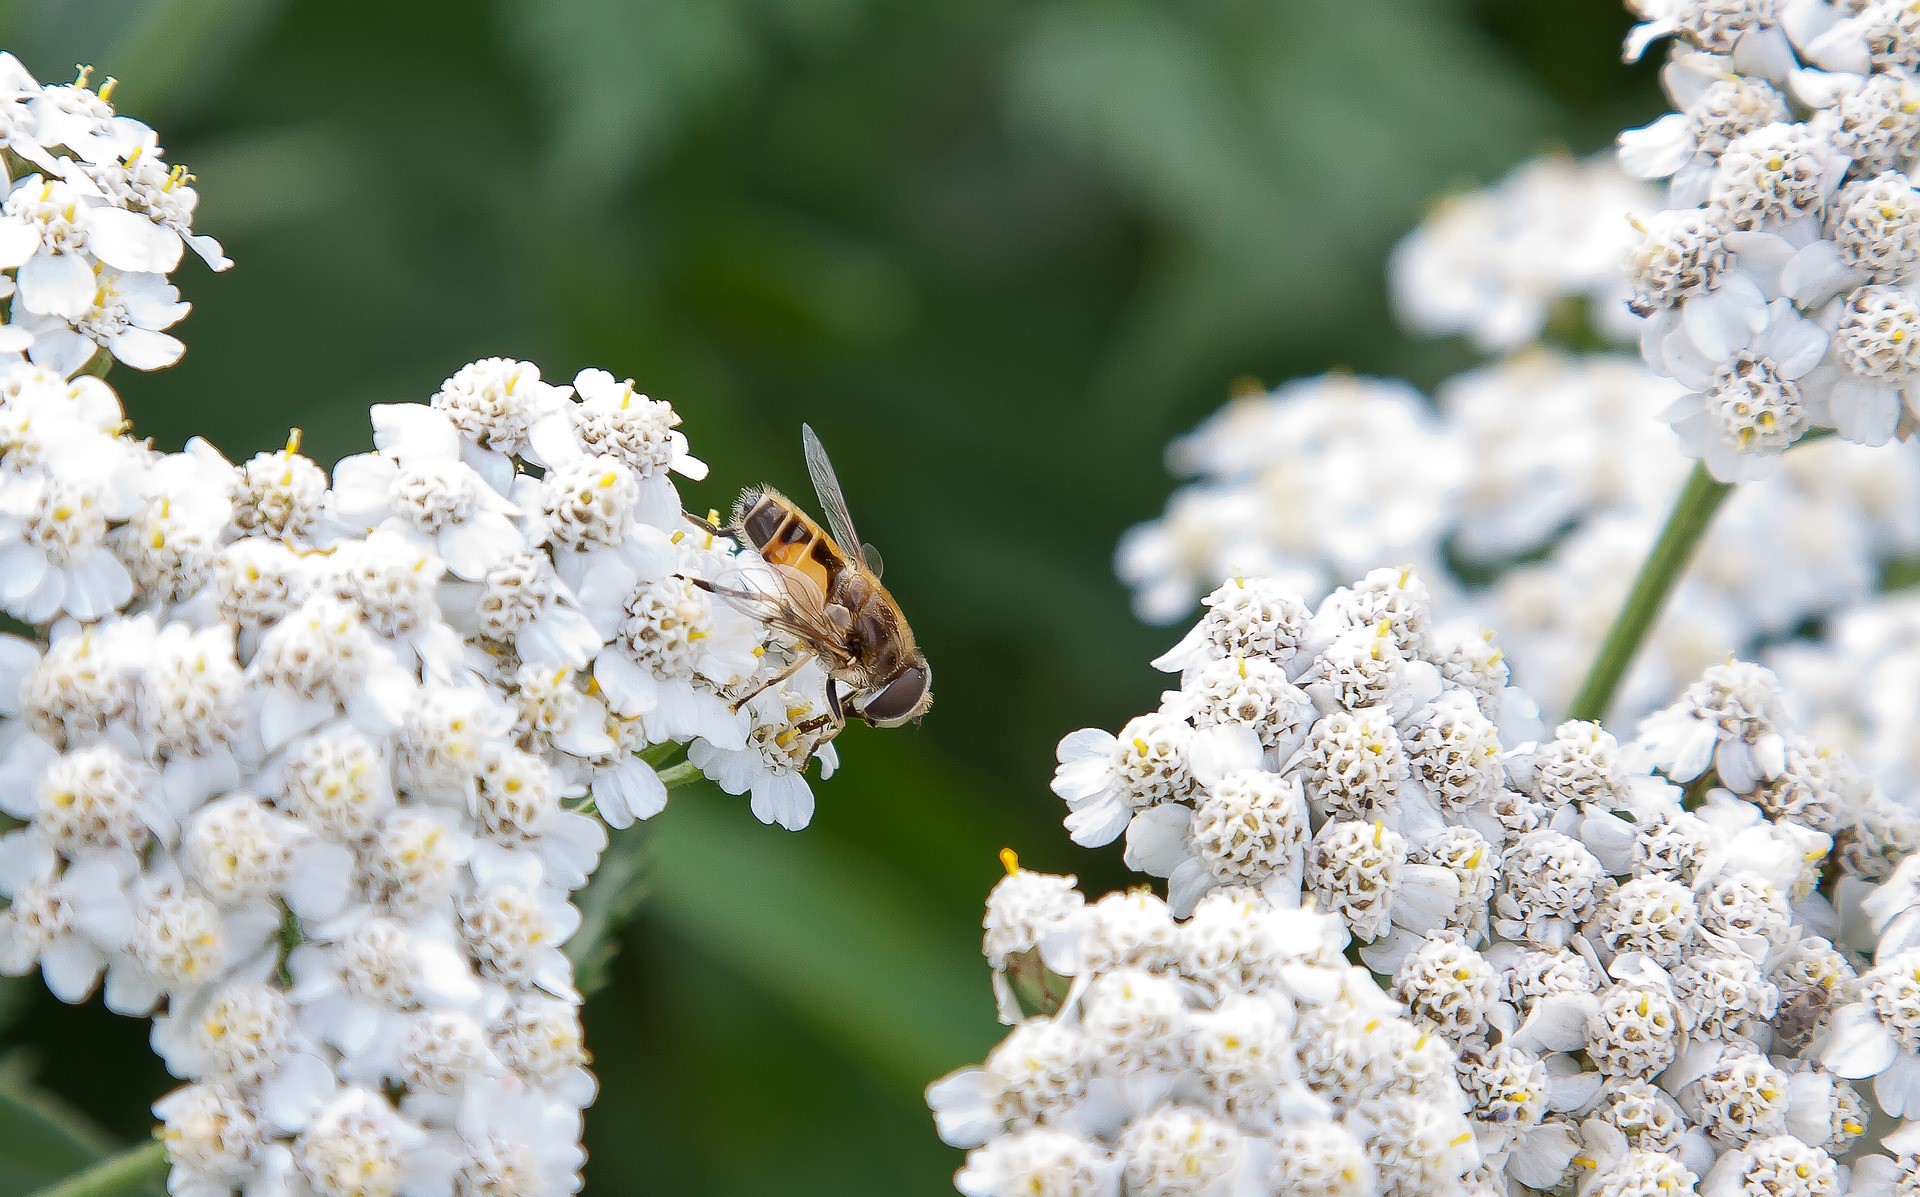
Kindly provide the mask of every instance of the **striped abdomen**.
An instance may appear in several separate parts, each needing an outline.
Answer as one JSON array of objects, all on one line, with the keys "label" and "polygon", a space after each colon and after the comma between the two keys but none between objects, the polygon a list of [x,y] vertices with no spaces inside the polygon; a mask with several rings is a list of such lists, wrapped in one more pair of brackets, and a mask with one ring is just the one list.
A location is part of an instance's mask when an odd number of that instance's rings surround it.
[{"label": "striped abdomen", "polygon": [[816,583],[823,597],[835,596],[835,584],[847,566],[844,554],[822,527],[778,492],[766,489],[745,491],[735,508],[733,525],[769,564],[795,570]]}]

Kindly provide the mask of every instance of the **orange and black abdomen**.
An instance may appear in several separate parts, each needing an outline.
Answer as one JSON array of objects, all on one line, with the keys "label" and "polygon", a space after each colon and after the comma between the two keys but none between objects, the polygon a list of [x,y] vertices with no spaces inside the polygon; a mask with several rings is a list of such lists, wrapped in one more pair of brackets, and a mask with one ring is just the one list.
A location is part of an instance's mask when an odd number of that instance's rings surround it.
[{"label": "orange and black abdomen", "polygon": [[769,489],[744,492],[734,512],[734,526],[769,564],[792,569],[808,577],[819,587],[822,598],[834,595],[834,583],[846,566],[845,557],[822,527],[778,493]]}]

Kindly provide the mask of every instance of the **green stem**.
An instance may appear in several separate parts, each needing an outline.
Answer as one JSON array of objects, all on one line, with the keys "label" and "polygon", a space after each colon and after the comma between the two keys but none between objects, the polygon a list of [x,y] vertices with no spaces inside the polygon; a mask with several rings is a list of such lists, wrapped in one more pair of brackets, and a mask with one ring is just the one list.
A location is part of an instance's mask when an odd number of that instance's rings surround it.
[{"label": "green stem", "polygon": [[100,346],[78,372],[82,375],[89,375],[104,379],[108,374],[113,363],[111,352],[105,347]]},{"label": "green stem", "polygon": [[684,760],[657,772],[658,779],[670,790],[690,783],[702,777],[700,769],[689,761]]},{"label": "green stem", "polygon": [[157,1139],[115,1155],[36,1193],[32,1197],[106,1197],[127,1192],[145,1181],[164,1175],[168,1165],[164,1144]]},{"label": "green stem", "polygon": [[1696,464],[1649,556],[1645,560],[1624,605],[1608,633],[1591,668],[1568,711],[1569,719],[1601,720],[1611,706],[1618,687],[1668,597],[1693,556],[1714,515],[1733,487],[1712,478],[1703,464]]}]

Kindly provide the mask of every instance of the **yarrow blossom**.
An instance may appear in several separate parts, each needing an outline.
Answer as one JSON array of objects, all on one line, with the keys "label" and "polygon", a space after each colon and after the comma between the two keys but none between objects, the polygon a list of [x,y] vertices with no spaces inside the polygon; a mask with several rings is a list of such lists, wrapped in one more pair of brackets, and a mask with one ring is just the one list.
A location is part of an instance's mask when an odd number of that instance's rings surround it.
[{"label": "yarrow blossom", "polygon": [[1390,266],[1391,289],[1402,323],[1420,334],[1462,334],[1483,351],[1505,353],[1537,341],[1569,304],[1584,305],[1582,317],[1611,342],[1630,342],[1639,329],[1618,264],[1633,236],[1630,220],[1656,209],[1659,200],[1651,187],[1623,173],[1608,156],[1577,160],[1561,155],[1527,161],[1490,188],[1444,197],[1424,222],[1396,246]]},{"label": "yarrow blossom", "polygon": [[1648,318],[1640,342],[1649,366],[1688,388],[1669,414],[1687,450],[1722,481],[1750,480],[1769,474],[1784,451],[1812,432],[1828,429],[1857,444],[1880,445],[1914,424],[1920,398],[1911,344],[1920,312],[1910,286],[1920,250],[1920,204],[1908,173],[1920,141],[1911,14],[1896,0],[1848,0],[1842,3],[1728,4],[1702,0],[1650,0],[1635,6],[1646,19],[1629,40],[1629,57],[1638,57],[1657,38],[1673,39],[1662,79],[1676,111],[1620,137],[1621,162],[1633,175],[1666,184],[1666,208],[1643,219],[1626,264],[1636,310]]},{"label": "yarrow blossom", "polygon": [[95,354],[152,369],[180,356],[152,302],[186,247],[224,269],[218,245],[191,232],[192,177],[163,165],[153,134],[84,85],[42,88],[0,54],[0,112],[9,189],[0,211],[0,260],[13,301],[0,377],[0,608],[23,634],[0,637],[0,919],[0,973],[39,973],[55,996],[153,1020],[152,1044],[184,1086],[155,1103],[176,1193],[196,1197],[354,1197],[406,1193],[556,1197],[580,1189],[582,1112],[595,1098],[569,945],[583,922],[573,897],[593,876],[614,829],[661,812],[670,786],[704,771],[766,822],[803,828],[814,809],[807,768],[833,769],[832,728],[793,729],[827,702],[821,667],[792,671],[800,646],[694,581],[774,586],[759,556],[685,518],[673,476],[703,477],[672,407],[597,369],[553,385],[530,362],[487,358],[456,371],[427,403],[373,407],[373,448],[327,471],[289,444],[234,465],[200,439],[172,454],[135,439]]},{"label": "yarrow blossom", "polygon": [[1173,622],[1221,578],[1237,574],[1287,578],[1308,592],[1323,593],[1335,580],[1393,560],[1424,562],[1444,529],[1450,496],[1467,478],[1459,443],[1435,419],[1418,393],[1402,384],[1337,374],[1288,384],[1269,393],[1246,392],[1167,450],[1172,471],[1197,480],[1174,497],[1162,519],[1129,529],[1117,551],[1117,571],[1135,590],[1135,609],[1152,622]]},{"label": "yarrow blossom", "polygon": [[[432,404],[375,408],[376,453],[343,461],[334,483],[293,444],[232,467],[202,442],[172,456],[127,438],[118,400],[104,382],[17,362],[0,371],[0,555],[8,565],[0,606],[34,633],[5,640],[0,805],[24,826],[0,838],[0,972],[40,971],[57,996],[76,1002],[103,984],[110,1009],[155,1018],[154,1044],[186,1087],[157,1104],[180,1192],[262,1191],[293,1176],[315,1197],[354,1192],[372,1174],[468,1192],[566,1193],[578,1188],[580,1113],[593,1097],[567,944],[582,918],[569,896],[589,881],[613,827],[658,814],[668,794],[657,768],[679,747],[768,821],[803,827],[813,804],[803,773],[813,749],[832,765],[831,745],[766,752],[794,706],[825,705],[818,669],[769,690],[781,713],[735,703],[765,683],[796,648],[687,579],[758,569],[758,558],[682,521],[666,468],[695,469],[664,405],[636,396],[586,406],[525,363],[493,360],[456,373]],[[538,428],[546,478],[524,473],[504,428]]]},{"label": "yarrow blossom", "polygon": [[[1173,623],[1204,593],[1201,621],[1155,664],[1180,677],[1153,712],[1063,738],[1054,783],[1071,839],[1093,848],[1124,838],[1126,864],[1167,886],[1085,902],[1068,880],[1015,872],[988,898],[986,951],[1008,1038],[984,1063],[929,1090],[942,1137],[972,1151],[956,1182],[962,1193],[1396,1193],[1406,1182],[1378,1166],[1395,1152],[1339,1138],[1313,1103],[1318,1062],[1369,1058],[1375,1075],[1428,1069],[1440,1044],[1472,1136],[1472,1162],[1426,1140],[1434,1193],[1895,1197],[1920,1171],[1920,892],[1915,622],[1904,594],[1868,600],[1920,552],[1920,457],[1881,445],[1920,426],[1920,194],[1908,179],[1920,149],[1920,9],[1906,0],[1631,0],[1630,58],[1671,37],[1664,83],[1677,111],[1621,137],[1619,162],[1644,188],[1599,163],[1533,163],[1490,191],[1446,204],[1396,252],[1392,283],[1405,324],[1511,354],[1443,385],[1435,419],[1391,383],[1364,382],[1365,394],[1402,397],[1407,415],[1351,427],[1321,417],[1340,375],[1237,400],[1168,453],[1190,485],[1122,542],[1117,564],[1144,618]],[[1588,673],[1693,459],[1721,482],[1739,482],[1620,691],[1621,722],[1547,721]],[[1238,925],[1233,978],[1291,1012],[1281,1069],[1223,1119],[1201,1048],[1171,1046],[1219,987],[1186,968],[1188,942]],[[1363,1026],[1388,1030],[1364,1053],[1323,1010],[1333,987],[1300,966],[1311,926],[1319,953],[1366,966],[1387,1003]],[[1642,361],[1528,344],[1638,337]],[[1406,1122],[1336,1110],[1350,1139]],[[1173,1137],[1191,1148],[1177,1187],[1159,1149]],[[1138,1038],[1107,1035],[1122,994]],[[1336,457],[1368,467],[1319,478],[1314,463]],[[1294,948],[1272,966],[1268,926]],[[1373,517],[1402,538],[1353,534]],[[1494,634],[1435,613],[1477,613]]]},{"label": "yarrow blossom", "polygon": [[1012,1031],[980,1067],[964,1069],[930,1086],[928,1097],[943,1140],[970,1151],[955,1184],[966,1197],[1273,1192],[1404,1195],[1465,1193],[1481,1157],[1443,1041],[1411,1023],[1365,973],[1340,956],[1345,936],[1337,920],[1303,910],[1274,908],[1246,889],[1222,890],[1203,899],[1190,919],[1177,923],[1159,900],[1117,893],[1086,904],[1069,879],[1014,870],[988,900],[988,956],[1003,950],[1008,933],[1040,944],[1024,950],[1054,973],[1072,977],[1072,995],[1052,1008],[1014,1014]]},{"label": "yarrow blossom", "polygon": [[[1125,834],[1129,865],[1169,880],[1166,902],[1140,891],[1085,902],[1069,880],[1012,870],[988,899],[985,949],[1009,1035],[982,1066],[940,1081],[928,1093],[943,1139],[972,1151],[956,1182],[963,1194],[1294,1191],[1353,1193],[1704,1192],[1837,1192],[1847,1159],[1873,1177],[1898,1171],[1902,1140],[1869,1138],[1875,1110],[1901,1117],[1920,1090],[1920,942],[1919,818],[1890,803],[1840,754],[1801,731],[1773,674],[1742,661],[1715,666],[1624,742],[1598,723],[1571,721],[1546,732],[1487,640],[1437,624],[1425,589],[1409,571],[1377,571],[1311,607],[1282,581],[1237,577],[1213,592],[1201,621],[1156,665],[1180,672],[1180,686],[1116,735],[1083,730],[1063,739],[1056,782],[1074,839],[1094,846]],[[1165,1188],[1167,1136],[1178,1139],[1191,1188]],[[1418,1150],[1377,1140],[1411,1134]]]},{"label": "yarrow blossom", "polygon": [[[1343,391],[1373,394],[1382,413],[1395,388],[1337,377],[1283,387],[1267,398],[1238,398],[1173,447],[1169,458],[1200,479],[1177,490],[1161,518],[1128,531],[1117,554],[1118,573],[1134,588],[1136,610],[1153,622],[1172,622],[1191,610],[1196,597],[1227,578],[1262,572],[1288,579],[1310,600],[1325,594],[1336,574],[1412,562],[1445,607],[1501,628],[1518,682],[1551,714],[1565,709],[1686,477],[1688,461],[1659,415],[1681,391],[1637,361],[1610,353],[1575,354],[1535,347],[1451,378],[1437,392],[1438,421],[1419,413],[1422,438],[1399,438],[1362,424],[1325,421],[1315,410]],[[1875,449],[1830,438],[1799,447],[1772,476],[1734,491],[1625,681],[1620,709],[1643,713],[1728,654],[1752,654],[1869,595],[1886,566],[1920,552],[1920,451],[1907,444]],[[1317,512],[1310,482],[1326,461],[1367,461],[1330,479],[1346,522],[1291,515]],[[1301,492],[1276,504],[1271,478],[1296,477]],[[1391,534],[1357,532],[1376,523]]]},{"label": "yarrow blossom", "polygon": [[189,248],[215,271],[232,266],[216,240],[191,230],[198,197],[186,168],[168,165],[152,128],[116,113],[109,102],[117,81],[108,79],[94,92],[86,69],[72,85],[42,85],[10,54],[0,53],[0,109],[6,113],[0,168],[0,299],[9,299],[9,319],[0,329],[0,353],[70,376],[92,361],[115,361],[143,371],[171,366],[185,348],[168,330],[189,312],[168,278]]}]

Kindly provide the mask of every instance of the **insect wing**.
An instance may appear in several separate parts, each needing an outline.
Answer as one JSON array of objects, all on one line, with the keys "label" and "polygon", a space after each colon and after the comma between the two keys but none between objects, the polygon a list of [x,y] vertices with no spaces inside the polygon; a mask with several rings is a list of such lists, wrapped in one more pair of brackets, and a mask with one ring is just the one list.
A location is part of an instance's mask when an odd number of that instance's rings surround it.
[{"label": "insect wing", "polygon": [[703,583],[708,590],[727,599],[758,620],[792,636],[833,661],[846,660],[845,628],[830,618],[821,589],[804,573],[787,567],[769,564],[762,569],[728,571],[723,577]]},{"label": "insect wing", "polygon": [[810,426],[803,424],[803,443],[804,455],[817,496],[822,506],[832,536],[844,552],[853,556],[859,565],[866,566],[864,547],[858,536],[837,477],[823,445]]}]

